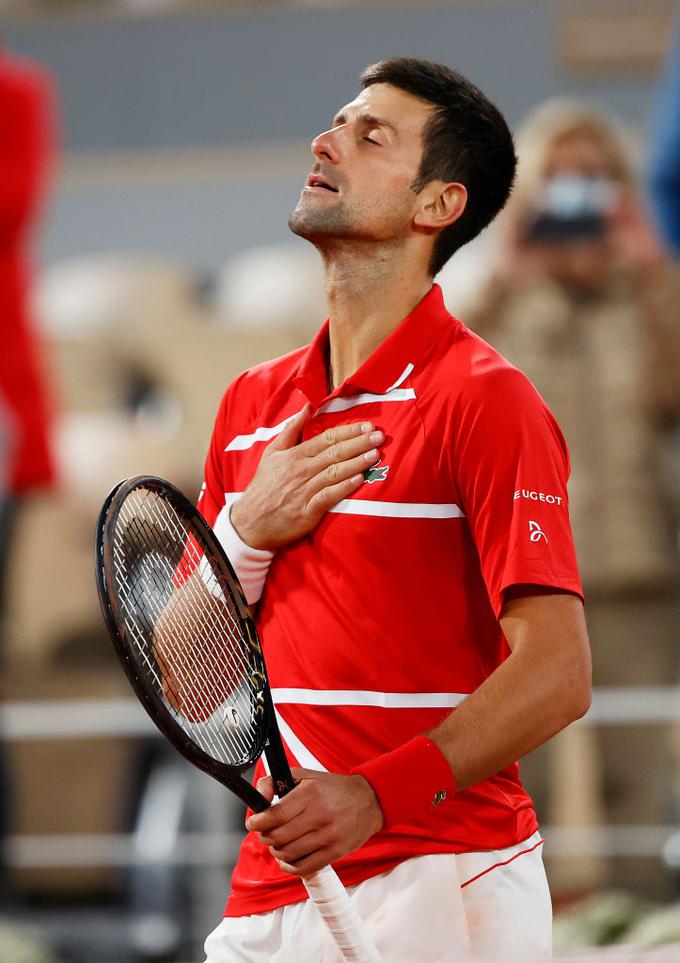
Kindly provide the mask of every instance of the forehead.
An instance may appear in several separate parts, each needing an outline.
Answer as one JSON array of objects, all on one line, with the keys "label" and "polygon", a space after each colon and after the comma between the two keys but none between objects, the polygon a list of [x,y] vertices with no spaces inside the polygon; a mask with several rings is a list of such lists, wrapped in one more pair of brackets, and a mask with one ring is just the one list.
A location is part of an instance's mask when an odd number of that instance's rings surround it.
[{"label": "forehead", "polygon": [[586,130],[574,130],[557,137],[550,146],[548,153],[548,159],[553,164],[594,164],[605,167],[609,165],[611,154],[606,148],[603,142],[591,132]]},{"label": "forehead", "polygon": [[405,140],[412,139],[420,141],[423,128],[433,112],[433,106],[402,90],[388,84],[374,84],[362,90],[354,100],[339,110],[337,115],[342,115],[350,122],[363,114],[374,116],[388,121],[395,127],[400,138]]}]

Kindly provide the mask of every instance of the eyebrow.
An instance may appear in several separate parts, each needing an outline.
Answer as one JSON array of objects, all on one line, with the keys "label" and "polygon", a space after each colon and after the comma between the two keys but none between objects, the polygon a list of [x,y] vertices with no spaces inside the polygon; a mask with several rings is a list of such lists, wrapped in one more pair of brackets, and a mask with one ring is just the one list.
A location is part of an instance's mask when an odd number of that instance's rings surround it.
[{"label": "eyebrow", "polygon": [[[368,126],[380,126],[390,128],[398,137],[398,131],[395,125],[386,119],[370,113],[363,112],[356,115],[356,120]],[[334,126],[340,124],[346,123],[348,119],[346,112],[342,111],[334,117],[332,122]]]}]

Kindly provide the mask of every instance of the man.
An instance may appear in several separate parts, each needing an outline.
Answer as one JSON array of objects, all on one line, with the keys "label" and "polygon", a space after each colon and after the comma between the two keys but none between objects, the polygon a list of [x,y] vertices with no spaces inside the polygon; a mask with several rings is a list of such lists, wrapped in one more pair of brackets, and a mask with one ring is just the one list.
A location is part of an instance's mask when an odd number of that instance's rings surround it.
[{"label": "man", "polygon": [[[500,113],[474,85],[442,65],[400,57],[366,69],[361,92],[312,143],[314,163],[290,222],[291,230],[315,244],[324,264],[329,318],[310,346],[246,372],[225,392],[207,460],[201,508],[232,556],[258,618],[280,724],[300,785],[269,811],[249,817],[224,921],[206,942],[207,962],[340,959],[298,879],[332,862],[387,961],[450,960],[470,951],[500,961],[550,955],[550,907],[534,811],[519,781],[516,760],[586,711],[589,703],[589,652],[567,512],[568,453],[558,427],[527,379],[447,312],[433,277],[452,253],[489,223],[507,200],[516,166],[512,138]],[[273,798],[271,782],[260,767],[258,789]]]}]

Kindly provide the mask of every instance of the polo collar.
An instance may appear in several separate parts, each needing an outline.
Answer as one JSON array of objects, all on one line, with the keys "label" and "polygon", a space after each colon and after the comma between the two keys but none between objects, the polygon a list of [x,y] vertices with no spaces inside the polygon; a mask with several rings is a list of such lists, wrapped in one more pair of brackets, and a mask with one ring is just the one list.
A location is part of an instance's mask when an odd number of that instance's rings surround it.
[{"label": "polo collar", "polygon": [[317,407],[328,398],[355,394],[361,392],[384,394],[398,383],[409,366],[416,367],[436,336],[442,328],[453,323],[452,317],[446,309],[440,287],[435,283],[428,293],[362,365],[329,395],[327,388],[327,363],[329,352],[329,319],[325,321],[302,357],[293,381],[296,387]]}]

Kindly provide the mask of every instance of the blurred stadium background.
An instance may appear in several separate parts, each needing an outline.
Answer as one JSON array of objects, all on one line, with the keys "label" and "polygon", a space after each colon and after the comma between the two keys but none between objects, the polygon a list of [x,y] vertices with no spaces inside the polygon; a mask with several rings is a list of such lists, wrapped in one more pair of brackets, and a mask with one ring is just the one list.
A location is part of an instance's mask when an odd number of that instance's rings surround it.
[{"label": "blurred stadium background", "polygon": [[[354,93],[359,72],[369,63],[400,52],[440,60],[469,76],[500,106],[514,127],[548,98],[569,96],[613,115],[626,127],[643,193],[662,122],[661,77],[673,34],[676,4],[662,0],[368,0],[252,0],[248,3],[177,0],[0,0],[0,64],[17,56],[35,64],[54,101],[46,110],[46,181],[31,232],[32,290],[20,324],[0,318],[6,369],[14,367],[13,341],[26,324],[39,336],[45,415],[54,466],[17,485],[12,480],[12,413],[7,402],[0,467],[0,554],[6,555],[0,618],[2,659],[0,788],[6,805],[0,932],[1,963],[200,963],[202,940],[219,918],[242,829],[242,814],[225,793],[166,749],[133,701],[105,638],[94,590],[92,544],[95,519],[106,492],[122,476],[146,471],[167,477],[196,494],[214,415],[225,384],[247,366],[305,343],[325,316],[321,275],[315,253],[289,234],[285,225],[309,166],[309,140]],[[599,685],[589,717],[526,762],[526,780],[536,796],[557,912],[556,950],[571,959],[680,960],[680,697],[677,650],[661,652],[651,669],[639,660],[655,658],[654,625],[639,619],[636,644],[619,657],[632,667],[625,685]],[[460,256],[442,278],[449,308],[464,319],[488,282],[491,243],[483,242]],[[615,747],[642,787],[621,818],[609,819],[622,788],[603,776],[603,747]],[[664,422],[665,490],[676,503],[680,448],[677,411],[669,405]],[[5,165],[11,118],[0,116],[0,204],[11,207],[12,173]],[[662,801],[651,817],[634,802],[647,792]],[[650,745],[661,746],[659,767],[646,774],[644,762]],[[678,618],[674,588],[663,597]],[[680,384],[680,368],[670,369],[669,383]],[[587,947],[618,943],[595,956]],[[664,256],[670,269],[674,256],[670,239]],[[616,736],[598,743],[603,730]]]}]

